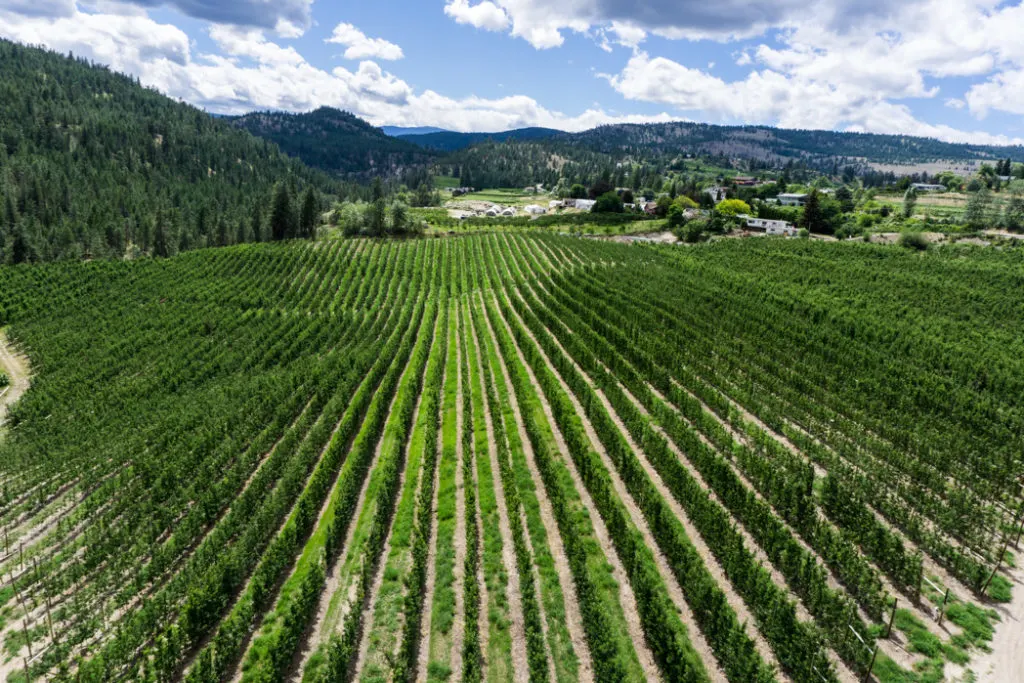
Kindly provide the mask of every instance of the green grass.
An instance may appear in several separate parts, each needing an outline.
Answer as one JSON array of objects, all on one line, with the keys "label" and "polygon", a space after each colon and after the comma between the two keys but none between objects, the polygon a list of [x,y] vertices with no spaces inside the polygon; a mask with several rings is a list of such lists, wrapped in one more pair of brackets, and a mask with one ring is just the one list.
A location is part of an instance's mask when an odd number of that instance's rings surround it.
[{"label": "green grass", "polygon": [[433,181],[435,188],[441,189],[456,188],[461,186],[461,179],[451,176],[438,176],[434,176]]},{"label": "green grass", "polygon": [[[424,454],[426,424],[431,419],[427,411],[436,408],[436,404],[426,399],[425,393],[421,398],[420,406],[407,447],[408,458],[404,485],[395,511],[390,540],[390,552],[385,561],[383,581],[376,598],[371,625],[366,623],[370,654],[363,673],[363,680],[375,682],[387,680],[389,667],[388,657],[396,650],[402,629],[406,579],[412,562],[410,551],[415,520],[418,482]],[[441,342],[435,339],[428,362],[428,376],[436,365],[444,360],[440,358]]]},{"label": "green grass", "polygon": [[430,681],[446,681],[451,675],[450,665],[452,652],[451,632],[455,617],[455,602],[454,577],[455,561],[454,538],[456,519],[456,493],[457,442],[459,437],[456,426],[458,378],[457,310],[452,306],[449,311],[448,356],[446,360],[442,410],[443,416],[441,427],[442,449],[439,464],[439,476],[436,531],[435,582],[432,605],[426,606],[424,619],[430,618],[430,627],[428,676]]},{"label": "green grass", "polygon": [[500,189],[489,189],[471,193],[455,198],[455,201],[481,201],[506,205],[523,206],[536,203],[545,207],[551,196],[545,193],[524,193],[522,188],[502,188]]},{"label": "green grass", "polygon": [[467,329],[464,347],[468,364],[473,423],[473,444],[477,473],[477,491],[483,534],[483,552],[481,557],[487,591],[488,604],[486,610],[488,620],[487,677],[489,681],[503,681],[513,678],[511,655],[512,645],[510,626],[510,608],[507,591],[509,577],[503,562],[503,545],[494,478],[497,473],[492,470],[489,452],[490,446],[486,426],[481,378],[478,363],[478,356],[473,341],[472,323],[468,311],[462,309]]},{"label": "green grass", "polygon": [[[512,389],[506,385],[501,369],[501,363],[490,335],[486,333],[481,336],[484,346],[482,352],[490,366],[501,409],[501,416],[493,416],[499,428],[503,427],[508,440],[512,467],[515,474],[516,484],[527,520],[527,528],[540,581],[540,595],[548,630],[548,640],[554,663],[555,679],[560,682],[578,681],[578,658],[573,649],[566,622],[564,597],[551,553],[548,537],[541,518],[540,507],[533,481],[528,468],[512,405],[508,398]],[[479,307],[479,303],[474,301],[474,306]]]}]

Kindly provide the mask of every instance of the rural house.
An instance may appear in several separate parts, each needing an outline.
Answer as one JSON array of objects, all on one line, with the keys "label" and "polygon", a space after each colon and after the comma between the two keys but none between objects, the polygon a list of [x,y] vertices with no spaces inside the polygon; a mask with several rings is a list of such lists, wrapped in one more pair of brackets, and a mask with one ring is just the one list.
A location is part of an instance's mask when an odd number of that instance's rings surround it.
[{"label": "rural house", "polygon": [[808,195],[803,193],[783,193],[778,196],[779,203],[785,206],[801,206],[806,203]]},{"label": "rural house", "polygon": [[745,220],[746,228],[754,230],[763,231],[768,235],[777,235],[794,236],[798,233],[797,228],[787,221],[759,218],[743,214],[737,217]]}]

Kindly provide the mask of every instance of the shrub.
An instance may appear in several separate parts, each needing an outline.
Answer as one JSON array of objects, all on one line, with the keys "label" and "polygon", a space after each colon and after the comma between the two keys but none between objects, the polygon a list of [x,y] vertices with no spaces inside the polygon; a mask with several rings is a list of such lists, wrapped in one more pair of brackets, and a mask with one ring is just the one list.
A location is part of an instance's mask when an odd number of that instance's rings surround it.
[{"label": "shrub", "polygon": [[595,204],[592,208],[592,213],[623,213],[624,209],[622,198],[614,192],[607,192],[598,197]]},{"label": "shrub", "polygon": [[10,380],[7,374],[1,371],[0,372],[0,389],[7,387],[10,383]]},{"label": "shrub", "polygon": [[732,217],[743,214],[751,214],[751,207],[744,201],[737,199],[726,199],[716,206],[717,211],[724,216]]},{"label": "shrub", "polygon": [[931,246],[924,234],[919,232],[904,232],[900,234],[899,245],[906,248],[922,251],[926,250]]}]

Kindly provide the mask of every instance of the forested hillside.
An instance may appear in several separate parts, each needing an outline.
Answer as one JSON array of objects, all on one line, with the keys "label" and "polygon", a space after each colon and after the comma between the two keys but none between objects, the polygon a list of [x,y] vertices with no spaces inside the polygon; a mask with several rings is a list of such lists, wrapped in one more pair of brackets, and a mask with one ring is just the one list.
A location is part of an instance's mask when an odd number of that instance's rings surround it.
[{"label": "forested hillside", "polygon": [[509,140],[517,140],[524,141],[548,139],[565,134],[560,131],[547,128],[533,127],[495,133],[463,133],[448,131],[444,131],[421,134],[402,134],[402,139],[416,144],[425,148],[443,151],[456,151],[477,144],[485,142],[501,142]]},{"label": "forested hillside", "polygon": [[663,124],[628,124],[604,126],[570,136],[573,142],[593,150],[611,154],[625,152],[655,155],[684,152],[774,161],[801,157],[829,164],[865,161],[880,163],[907,163],[940,160],[1002,159],[1007,157],[1024,162],[1024,148],[958,144],[922,137],[839,132],[820,130],[799,130],[757,126],[721,126],[699,123],[675,122]]},{"label": "forested hillside", "polygon": [[132,252],[169,254],[179,250],[253,240],[268,232],[269,205],[276,183],[285,179],[293,196],[309,185],[328,195],[338,191],[335,181],[282,154],[279,149],[197,109],[140,86],[135,79],[73,57],[0,40],[0,263],[76,258],[121,257]]},{"label": "forested hillside", "polygon": [[285,153],[303,160],[306,164],[332,173],[367,177],[383,175],[392,175],[410,167],[424,164],[433,158],[434,154],[399,137],[392,137],[350,113],[328,107],[322,107],[309,113],[295,114],[280,112],[257,112],[228,120],[238,127],[276,143]]}]

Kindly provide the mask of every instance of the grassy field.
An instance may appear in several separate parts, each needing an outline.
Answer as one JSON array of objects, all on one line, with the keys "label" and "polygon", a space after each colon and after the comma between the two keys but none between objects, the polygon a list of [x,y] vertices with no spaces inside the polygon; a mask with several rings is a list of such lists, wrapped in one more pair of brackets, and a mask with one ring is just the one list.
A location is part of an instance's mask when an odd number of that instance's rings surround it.
[{"label": "grassy field", "polygon": [[538,204],[546,208],[551,196],[546,193],[524,193],[522,189],[489,189],[471,193],[455,198],[455,201],[476,201],[489,202],[503,205],[520,207],[532,204]]},{"label": "grassy field", "polygon": [[[1014,541],[1020,529],[1024,374],[1024,310],[1018,293],[1022,250],[910,250],[864,244],[790,240],[726,240],[688,247],[634,246],[512,229],[437,239],[300,241],[192,251],[171,259],[0,267],[0,321],[33,372],[30,389],[11,406],[0,448],[0,627],[5,647],[2,677],[86,681],[607,681],[933,681],[974,668],[992,680],[1011,680],[1022,655],[1011,643],[1024,612]],[[5,346],[0,369],[19,377]]]}]

